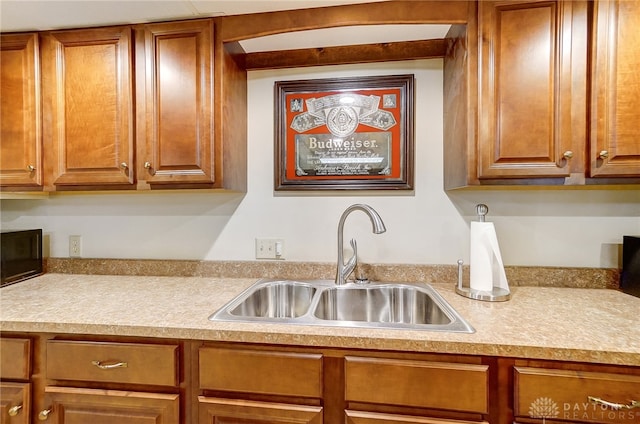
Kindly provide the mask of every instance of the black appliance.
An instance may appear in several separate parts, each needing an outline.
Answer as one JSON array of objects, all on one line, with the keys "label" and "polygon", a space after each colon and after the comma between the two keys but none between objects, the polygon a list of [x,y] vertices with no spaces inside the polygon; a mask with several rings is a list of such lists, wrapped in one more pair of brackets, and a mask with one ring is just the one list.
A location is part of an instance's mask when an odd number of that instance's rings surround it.
[{"label": "black appliance", "polygon": [[1,259],[0,272],[1,276],[0,287],[15,283],[30,278],[43,274],[42,229],[34,229],[32,230],[4,230],[0,231],[0,253]]},{"label": "black appliance", "polygon": [[635,296],[640,297],[640,236],[623,236],[623,262],[621,275],[620,288],[625,292]]}]

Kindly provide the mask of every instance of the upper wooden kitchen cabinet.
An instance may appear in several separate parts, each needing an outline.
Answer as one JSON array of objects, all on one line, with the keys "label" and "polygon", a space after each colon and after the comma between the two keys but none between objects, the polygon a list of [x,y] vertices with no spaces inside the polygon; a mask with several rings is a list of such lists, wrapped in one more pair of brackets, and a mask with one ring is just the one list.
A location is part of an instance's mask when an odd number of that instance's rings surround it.
[{"label": "upper wooden kitchen cabinet", "polygon": [[40,79],[39,41],[37,33],[28,34],[4,34],[0,36],[0,61],[2,65],[0,69],[0,125],[1,129],[0,158],[0,186],[11,189],[36,190],[41,189],[42,183],[41,96]]},{"label": "upper wooden kitchen cabinet", "polygon": [[237,44],[216,42],[213,19],[49,32],[42,34],[43,133],[46,191],[107,189],[144,190],[159,188],[216,188],[246,191],[246,71],[238,59]]},{"label": "upper wooden kitchen cabinet", "polygon": [[42,60],[43,104],[46,183],[50,191],[81,186],[133,186],[134,181],[133,164],[135,155],[132,80],[132,30],[126,26],[106,28],[52,32],[42,34]]},{"label": "upper wooden kitchen cabinet", "polygon": [[584,154],[586,140],[587,3],[579,1],[483,1],[477,3],[477,9],[466,27],[454,26],[448,37],[449,42],[445,59],[445,188],[490,184],[570,184],[584,180]]},{"label": "upper wooden kitchen cabinet", "polygon": [[214,183],[214,158],[212,130],[213,120],[213,23],[209,20],[189,22],[150,24],[136,30],[138,43],[136,51],[138,116],[139,165],[140,179],[150,183]]},{"label": "upper wooden kitchen cabinet", "polygon": [[[228,49],[215,37],[213,20],[206,20],[151,24],[136,27],[136,50],[137,118],[138,164],[139,188],[179,185],[183,186],[202,185],[214,188],[246,190],[246,71],[237,64]],[[222,111],[235,109],[237,113],[229,117]]]},{"label": "upper wooden kitchen cabinet", "polygon": [[571,172],[570,161],[579,160],[580,144],[584,146],[584,132],[573,134],[572,113],[580,113],[584,102],[580,102],[581,93],[572,89],[575,79],[585,82],[584,69],[586,49],[577,50],[571,41],[574,36],[586,39],[586,25],[579,28],[576,22],[578,12],[586,13],[586,7],[578,10],[581,3],[569,1],[541,1],[537,2],[479,2],[479,33],[481,38],[479,64],[481,70],[479,80],[478,170],[479,178],[548,177],[569,177]]},{"label": "upper wooden kitchen cabinet", "polygon": [[640,76],[638,72],[640,65],[640,1],[595,1],[594,5],[592,78],[591,129],[590,163],[591,177],[640,176]]}]

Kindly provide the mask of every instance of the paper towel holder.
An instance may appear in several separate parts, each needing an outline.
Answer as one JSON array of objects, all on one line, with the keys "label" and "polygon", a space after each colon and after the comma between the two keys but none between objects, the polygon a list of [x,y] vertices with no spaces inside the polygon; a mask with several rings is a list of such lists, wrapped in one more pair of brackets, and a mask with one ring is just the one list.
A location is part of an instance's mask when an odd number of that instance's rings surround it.
[{"label": "paper towel holder", "polygon": [[463,262],[460,258],[458,261],[458,284],[456,284],[456,293],[462,296],[467,297],[470,299],[481,300],[488,302],[502,302],[511,299],[511,291],[499,287],[495,287],[490,291],[473,289],[470,287],[462,287],[462,278],[463,274],[462,267]]},{"label": "paper towel holder", "polygon": [[456,293],[465,297],[476,300],[496,302],[509,300],[511,297],[511,292],[505,288],[495,287],[490,291],[477,290],[470,287],[463,287],[463,260],[457,260],[458,268],[458,281],[455,288]]}]

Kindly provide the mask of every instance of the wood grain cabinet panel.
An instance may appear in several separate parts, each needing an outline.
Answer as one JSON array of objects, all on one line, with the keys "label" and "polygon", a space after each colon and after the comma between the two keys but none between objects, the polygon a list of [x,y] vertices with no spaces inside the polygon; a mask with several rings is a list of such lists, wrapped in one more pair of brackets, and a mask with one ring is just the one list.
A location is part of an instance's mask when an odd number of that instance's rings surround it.
[{"label": "wood grain cabinet panel", "polygon": [[322,354],[275,351],[268,351],[203,347],[199,351],[200,371],[200,389],[261,394],[321,398],[323,393],[322,378]]},{"label": "wood grain cabinet panel", "polygon": [[309,406],[239,400],[199,397],[199,424],[233,424],[237,423],[266,424],[323,424],[323,418],[322,407],[316,406]]},{"label": "wood grain cabinet panel", "polygon": [[180,409],[179,394],[165,394],[123,391],[47,386],[45,390],[45,402],[46,408],[38,412],[38,419],[57,424],[103,423],[134,424],[180,424]]},{"label": "wood grain cabinet panel", "polygon": [[358,402],[415,407],[444,409],[462,412],[471,412],[484,414],[488,412],[489,381],[488,366],[473,364],[453,363],[346,356],[345,361],[345,395],[347,402]]},{"label": "wood grain cabinet panel", "polygon": [[[518,366],[514,368],[514,413],[516,417],[548,419],[574,423],[619,423],[640,422],[640,408],[628,409],[624,406],[630,406],[631,401],[640,401],[640,376],[603,372],[581,371]],[[594,397],[610,403],[609,405],[590,402],[588,397]],[[616,408],[614,404],[623,406]]]},{"label": "wood grain cabinet panel", "polygon": [[592,177],[619,177],[623,176],[640,177],[640,76],[638,72],[640,63],[640,2],[635,1],[612,1],[594,1],[592,81],[590,171]]},{"label": "wood grain cabinet panel", "polygon": [[424,417],[403,415],[369,412],[354,411],[348,410],[345,413],[345,423],[348,424],[489,424],[485,421],[471,421],[443,419]]},{"label": "wood grain cabinet panel", "polygon": [[61,380],[103,382],[168,386],[176,386],[178,382],[178,346],[134,343],[94,342],[55,340],[48,340],[47,345],[46,368],[47,378],[54,380]]},{"label": "wood grain cabinet panel", "polygon": [[2,337],[0,340],[0,378],[11,380],[29,380],[31,375],[31,339]]},{"label": "wood grain cabinet panel", "polygon": [[483,1],[478,3],[479,31],[481,37],[479,95],[478,169],[480,179],[493,178],[569,177],[571,171],[569,156],[579,154],[572,140],[572,51],[571,47],[573,2],[555,1],[503,1],[497,2]]},{"label": "wood grain cabinet panel", "polygon": [[30,398],[31,383],[13,383],[4,381],[0,383],[0,422],[8,424],[27,424],[30,422],[31,406]]},{"label": "wood grain cabinet panel", "polygon": [[66,187],[99,185],[104,186],[132,186],[135,177],[133,168],[135,146],[134,141],[132,59],[132,29],[126,26],[94,29],[50,32],[42,34],[42,75],[43,79],[45,159],[49,186],[54,190]]},{"label": "wood grain cabinet panel", "polygon": [[39,41],[37,34],[0,34],[0,102],[0,186],[30,189],[36,189],[42,187],[42,166],[40,62]]},{"label": "wood grain cabinet panel", "polygon": [[196,20],[187,22],[149,24],[137,29],[138,48],[136,52],[138,117],[138,141],[141,147],[138,162],[140,179],[150,184],[164,184],[215,183],[213,131],[213,61],[214,44],[212,20]]}]

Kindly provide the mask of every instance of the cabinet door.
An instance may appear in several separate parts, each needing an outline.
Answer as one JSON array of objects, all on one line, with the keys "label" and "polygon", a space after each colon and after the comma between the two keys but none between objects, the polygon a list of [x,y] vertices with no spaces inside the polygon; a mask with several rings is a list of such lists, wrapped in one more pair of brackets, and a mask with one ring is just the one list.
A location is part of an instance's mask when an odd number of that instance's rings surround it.
[{"label": "cabinet door", "polygon": [[132,64],[131,29],[127,26],[96,29],[45,33],[42,40],[44,116],[44,134],[46,166],[50,180],[47,184],[58,188],[66,186],[117,185],[132,185],[134,178],[133,166],[134,152],[132,77],[131,68]]},{"label": "cabinet door", "polygon": [[42,182],[40,93],[40,80],[38,38],[37,34],[0,35],[0,93],[0,129],[0,186],[40,187]]},{"label": "cabinet door", "polygon": [[213,70],[213,24],[210,19],[186,22],[150,24],[137,30],[137,48],[136,60],[138,91],[138,140],[145,145],[140,151],[139,162],[140,179],[150,184],[175,184],[214,183],[213,116],[212,106],[213,98],[212,74]]},{"label": "cabinet door", "polygon": [[0,382],[0,422],[8,424],[26,424],[30,422],[30,383],[20,383]]},{"label": "cabinet door", "polygon": [[640,51],[638,47],[640,43],[640,2],[611,0],[612,1],[595,1],[594,6],[594,24],[592,85],[590,173],[592,177],[621,176],[640,176],[640,109],[637,104],[640,97]]},{"label": "cabinet door", "polygon": [[480,43],[478,169],[479,179],[502,178],[568,177],[571,173],[570,158],[584,150],[585,140],[579,140],[579,147],[575,148],[572,139],[572,113],[580,113],[580,109],[572,110],[572,70],[575,65],[573,55],[586,54],[572,49],[573,1],[504,1],[498,2],[482,1],[478,3]]},{"label": "cabinet door", "polygon": [[170,424],[176,424],[180,423],[179,402],[179,395],[92,389],[57,387],[50,386],[45,388],[45,401],[48,408],[38,412],[38,420],[44,420],[56,424],[81,424],[89,422],[93,424],[153,424],[157,423]]},{"label": "cabinet door", "polygon": [[239,400],[211,398],[200,396],[199,401],[199,424],[227,424],[240,423],[263,424],[323,424],[322,408],[318,406],[307,406]]}]

